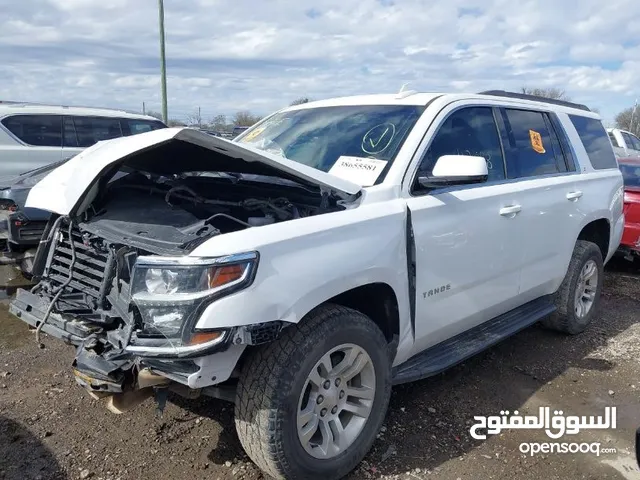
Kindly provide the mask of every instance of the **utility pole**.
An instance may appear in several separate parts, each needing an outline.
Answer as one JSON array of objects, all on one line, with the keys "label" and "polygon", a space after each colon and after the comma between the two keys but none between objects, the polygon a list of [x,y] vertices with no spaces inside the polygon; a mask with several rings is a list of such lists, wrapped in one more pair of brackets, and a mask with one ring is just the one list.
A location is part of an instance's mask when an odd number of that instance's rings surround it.
[{"label": "utility pole", "polygon": [[161,68],[161,79],[162,101],[162,115],[164,123],[167,124],[168,120],[167,101],[166,72],[165,44],[164,21],[164,11],[163,0],[158,0],[159,6],[159,22],[160,44]]},{"label": "utility pole", "polygon": [[201,107],[198,107],[198,120],[199,128],[203,127],[202,126],[201,117]]},{"label": "utility pole", "polygon": [[629,128],[629,131],[633,133],[633,126],[634,118],[637,106],[637,98],[635,101],[634,107],[632,111]]},{"label": "utility pole", "polygon": [[142,105],[142,111],[143,115],[147,115],[146,114],[145,102],[143,100]]}]

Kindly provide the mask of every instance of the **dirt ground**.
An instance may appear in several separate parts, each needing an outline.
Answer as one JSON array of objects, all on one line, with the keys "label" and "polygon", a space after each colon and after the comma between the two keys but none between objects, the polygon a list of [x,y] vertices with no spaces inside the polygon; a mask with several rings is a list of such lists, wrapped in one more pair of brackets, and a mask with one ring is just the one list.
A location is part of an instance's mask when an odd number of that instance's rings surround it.
[{"label": "dirt ground", "polygon": [[[623,264],[608,267],[600,316],[584,334],[572,338],[533,327],[437,377],[395,388],[386,422],[373,449],[349,479],[524,479],[640,479],[634,456],[634,435],[640,421],[640,275]],[[21,322],[8,318],[5,301],[0,306],[0,479],[169,479],[259,479],[264,478],[243,453],[233,426],[233,405],[209,399],[190,401],[172,396],[162,418],[156,418],[152,401],[145,402],[128,415],[111,415],[100,402],[92,399],[72,380],[69,367],[74,350],[48,337],[45,350],[39,350],[33,336]],[[616,453],[539,454],[532,457],[519,452],[521,442],[552,442],[542,430],[511,430],[476,441],[468,434],[475,415],[497,415],[502,409],[535,415],[541,405],[564,411],[565,415],[603,415],[605,407],[617,407],[617,429],[584,431],[558,441],[601,443],[603,448],[616,448]]]}]

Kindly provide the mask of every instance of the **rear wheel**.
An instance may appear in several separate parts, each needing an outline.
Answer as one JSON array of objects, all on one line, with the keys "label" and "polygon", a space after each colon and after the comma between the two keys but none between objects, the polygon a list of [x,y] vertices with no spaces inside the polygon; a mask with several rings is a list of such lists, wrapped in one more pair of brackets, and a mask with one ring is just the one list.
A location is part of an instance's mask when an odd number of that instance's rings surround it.
[{"label": "rear wheel", "polygon": [[370,449],[381,426],[387,410],[391,387],[391,376],[387,342],[379,328],[362,313],[340,306],[322,306],[315,310],[300,325],[289,327],[277,341],[252,353],[245,364],[239,382],[236,401],[236,426],[240,440],[250,458],[264,471],[275,478],[292,479],[340,479],[358,464]]},{"label": "rear wheel", "polygon": [[575,247],[566,276],[554,298],[558,311],[542,322],[545,327],[570,334],[577,334],[585,330],[596,314],[600,299],[604,276],[603,261],[601,251],[597,245],[588,241],[578,240]]}]

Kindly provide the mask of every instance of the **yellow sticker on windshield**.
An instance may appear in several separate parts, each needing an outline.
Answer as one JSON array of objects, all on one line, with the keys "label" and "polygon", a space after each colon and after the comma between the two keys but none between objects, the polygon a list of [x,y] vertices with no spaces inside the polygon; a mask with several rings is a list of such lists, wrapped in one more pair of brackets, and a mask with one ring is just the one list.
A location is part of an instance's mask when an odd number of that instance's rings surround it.
[{"label": "yellow sticker on windshield", "polygon": [[253,130],[246,135],[242,140],[243,141],[250,141],[256,137],[264,131],[266,127],[262,126],[263,127],[258,127]]},{"label": "yellow sticker on windshield", "polygon": [[531,130],[529,130],[530,139],[531,145],[534,151],[541,154],[546,153],[546,151],[543,145],[541,134],[535,131]]}]

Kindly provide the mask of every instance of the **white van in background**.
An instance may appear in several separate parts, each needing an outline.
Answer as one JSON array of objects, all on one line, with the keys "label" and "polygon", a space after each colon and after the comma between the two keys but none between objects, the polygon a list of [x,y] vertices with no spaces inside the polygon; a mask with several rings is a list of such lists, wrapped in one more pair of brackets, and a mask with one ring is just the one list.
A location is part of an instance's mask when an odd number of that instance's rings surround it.
[{"label": "white van in background", "polygon": [[615,153],[618,158],[629,157],[640,157],[640,139],[632,133],[625,130],[614,128],[608,128],[607,131]]},{"label": "white van in background", "polygon": [[57,106],[17,103],[0,103],[0,176],[15,175],[71,157],[99,141],[135,134],[166,127],[164,123],[151,116],[128,113],[124,111],[96,108]]}]

